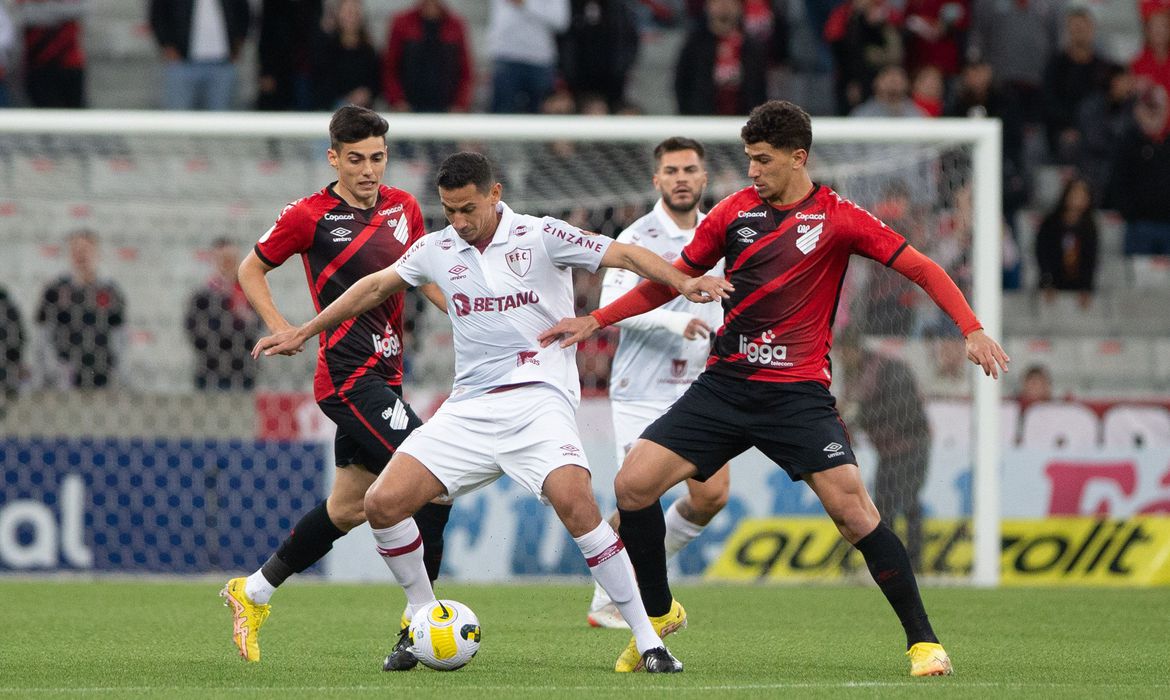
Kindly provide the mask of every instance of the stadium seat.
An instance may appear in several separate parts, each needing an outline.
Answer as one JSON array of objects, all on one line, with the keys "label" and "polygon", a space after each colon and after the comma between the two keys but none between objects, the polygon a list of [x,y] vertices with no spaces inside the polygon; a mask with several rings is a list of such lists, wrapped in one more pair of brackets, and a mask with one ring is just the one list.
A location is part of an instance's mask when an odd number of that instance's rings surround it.
[{"label": "stadium seat", "polygon": [[1170,389],[1170,338],[1164,338],[1155,339],[1153,352],[1154,354],[1154,377],[1157,383],[1158,387],[1164,390]]},{"label": "stadium seat", "polygon": [[1051,402],[1041,402],[1031,406],[1024,412],[1022,420],[1020,445],[1027,448],[1063,450],[1067,451],[1091,449],[1096,446],[1098,439],[1098,419],[1091,409],[1079,403]]},{"label": "stadium seat", "polygon": [[1124,449],[1146,449],[1170,447],[1170,410],[1161,406],[1116,405],[1107,411],[1104,417],[1103,428],[1103,446]]},{"label": "stadium seat", "polygon": [[1078,341],[1083,378],[1087,387],[1095,391],[1106,390],[1121,390],[1148,387],[1153,373],[1153,344],[1148,339],[1139,337],[1109,338],[1083,338]]},{"label": "stadium seat", "polygon": [[1081,386],[1083,379],[1077,341],[1065,338],[1053,338],[1033,336],[1009,338],[1005,342],[1005,349],[1012,359],[1013,367],[1020,375],[1032,365],[1040,365],[1047,368],[1059,393],[1063,391],[1075,390]]}]

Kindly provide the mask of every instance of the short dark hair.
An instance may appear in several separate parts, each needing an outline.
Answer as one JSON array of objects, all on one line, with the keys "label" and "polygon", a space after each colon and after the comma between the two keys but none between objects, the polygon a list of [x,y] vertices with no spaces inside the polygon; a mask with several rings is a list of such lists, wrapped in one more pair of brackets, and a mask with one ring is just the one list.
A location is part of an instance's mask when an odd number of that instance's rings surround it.
[{"label": "short dark hair", "polygon": [[437,186],[442,189],[451,190],[461,188],[469,184],[474,184],[480,193],[486,193],[491,189],[495,182],[494,170],[489,160],[482,154],[463,150],[446,158],[441,164],[438,169],[435,180]]},{"label": "short dark hair", "polygon": [[334,151],[340,151],[341,145],[358,142],[368,138],[380,136],[385,140],[385,136],[388,130],[388,123],[376,112],[367,108],[349,104],[338,109],[333,115],[330,121],[329,128],[331,147]]},{"label": "short dark hair", "polygon": [[698,141],[690,138],[679,136],[673,136],[664,140],[656,146],[653,152],[655,165],[659,164],[663,154],[688,150],[693,150],[701,160],[705,158],[705,150],[702,144]]},{"label": "short dark hair", "polygon": [[812,142],[811,117],[800,107],[792,102],[776,100],[771,100],[758,106],[752,110],[745,125],[741,130],[741,140],[746,144],[765,142],[777,149],[792,151],[803,149],[809,152]]}]

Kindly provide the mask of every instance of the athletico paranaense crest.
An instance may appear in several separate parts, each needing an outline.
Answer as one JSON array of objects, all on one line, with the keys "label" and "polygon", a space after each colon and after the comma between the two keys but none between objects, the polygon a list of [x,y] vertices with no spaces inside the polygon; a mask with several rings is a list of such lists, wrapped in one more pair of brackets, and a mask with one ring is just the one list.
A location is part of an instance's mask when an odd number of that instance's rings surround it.
[{"label": "athletico paranaense crest", "polygon": [[523,276],[529,271],[531,264],[531,248],[515,248],[505,253],[505,258],[508,265],[512,272],[519,276]]}]

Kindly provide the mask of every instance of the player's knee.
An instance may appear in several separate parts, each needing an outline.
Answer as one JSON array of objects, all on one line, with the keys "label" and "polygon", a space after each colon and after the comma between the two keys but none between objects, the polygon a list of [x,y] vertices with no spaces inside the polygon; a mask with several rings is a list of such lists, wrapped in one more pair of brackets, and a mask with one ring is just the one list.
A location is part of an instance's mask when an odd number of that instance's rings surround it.
[{"label": "player's knee", "polygon": [[385,528],[396,524],[412,514],[401,512],[402,499],[387,491],[372,488],[366,492],[363,503],[365,517],[373,528]]},{"label": "player's knee", "polygon": [[638,477],[633,469],[622,469],[615,478],[614,486],[618,507],[624,510],[638,510],[648,507],[657,501],[661,494],[655,491],[653,485]]},{"label": "player's knee", "polygon": [[349,503],[343,503],[329,502],[329,513],[330,519],[338,529],[347,532],[365,522],[364,499],[359,498]]}]

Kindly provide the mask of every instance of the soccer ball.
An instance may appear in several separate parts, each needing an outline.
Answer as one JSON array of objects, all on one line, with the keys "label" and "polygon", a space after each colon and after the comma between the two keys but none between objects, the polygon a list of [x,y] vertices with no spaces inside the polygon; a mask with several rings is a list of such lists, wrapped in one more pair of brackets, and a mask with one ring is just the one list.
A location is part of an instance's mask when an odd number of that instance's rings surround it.
[{"label": "soccer ball", "polygon": [[413,653],[423,665],[438,670],[455,670],[467,664],[477,653],[481,638],[481,629],[476,615],[464,604],[450,600],[437,600],[421,608],[414,614],[409,627]]}]

